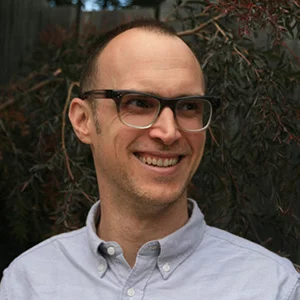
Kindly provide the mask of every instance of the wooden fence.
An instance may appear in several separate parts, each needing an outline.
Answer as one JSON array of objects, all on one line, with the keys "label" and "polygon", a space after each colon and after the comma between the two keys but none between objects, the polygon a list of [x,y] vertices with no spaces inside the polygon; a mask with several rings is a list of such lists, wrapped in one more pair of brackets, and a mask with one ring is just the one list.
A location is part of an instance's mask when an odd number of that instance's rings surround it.
[{"label": "wooden fence", "polygon": [[[50,8],[45,0],[0,0],[0,86],[14,80],[14,76],[17,72],[20,65],[26,56],[30,54],[35,43],[39,32],[43,29],[49,26],[58,25],[68,29],[75,23],[76,15],[76,8],[67,6],[63,7]],[[82,12],[80,28],[84,28],[86,24],[90,24],[95,25],[98,30],[106,31],[119,24],[131,19],[138,17],[154,17],[154,9],[129,9],[120,11],[104,11]]]}]

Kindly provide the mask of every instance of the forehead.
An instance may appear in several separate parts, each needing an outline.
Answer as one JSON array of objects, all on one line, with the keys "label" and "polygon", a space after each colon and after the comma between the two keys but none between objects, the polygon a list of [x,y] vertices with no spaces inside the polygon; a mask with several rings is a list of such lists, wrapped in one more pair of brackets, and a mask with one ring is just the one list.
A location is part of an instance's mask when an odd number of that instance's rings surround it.
[{"label": "forehead", "polygon": [[[153,83],[158,83],[160,79],[168,79],[176,81],[181,77],[181,83],[190,84],[192,82],[199,85],[203,85],[203,75],[199,64],[195,56],[191,50],[180,38],[162,33],[150,31],[145,29],[135,28],[124,32],[116,37],[104,48],[97,61],[97,72],[96,77],[98,87],[105,88],[116,88],[120,89],[133,88],[137,88],[133,85],[141,85]],[[145,90],[145,85],[141,90]]]}]

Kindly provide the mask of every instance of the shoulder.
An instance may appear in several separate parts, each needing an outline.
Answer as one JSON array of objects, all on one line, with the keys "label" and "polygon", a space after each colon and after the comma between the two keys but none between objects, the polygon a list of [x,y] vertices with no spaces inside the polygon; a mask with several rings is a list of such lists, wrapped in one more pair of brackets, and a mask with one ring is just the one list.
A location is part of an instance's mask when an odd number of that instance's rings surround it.
[{"label": "shoulder", "polygon": [[69,232],[60,234],[47,239],[26,251],[19,256],[11,263],[9,267],[12,268],[18,265],[30,263],[35,262],[40,259],[45,261],[48,260],[50,261],[54,259],[58,256],[60,256],[64,253],[67,253],[70,248],[75,244],[80,246],[86,238],[86,227],[83,228]]},{"label": "shoulder", "polygon": [[239,274],[236,280],[245,282],[251,283],[254,287],[263,286],[265,291],[269,289],[271,294],[273,291],[275,295],[280,295],[279,299],[298,299],[300,291],[300,275],[289,260],[278,255],[257,244],[225,231],[213,227],[207,226],[202,246],[203,251],[209,251],[205,254],[210,256],[220,265],[217,267],[226,269],[225,273],[232,272],[235,274]]},{"label": "shoulder", "polygon": [[87,251],[83,248],[88,248],[86,240],[87,240],[86,227],[81,228],[81,229],[70,232],[57,235],[46,240],[29,249],[13,260],[6,270],[4,270],[3,277],[1,284],[0,295],[8,290],[16,292],[22,290],[25,294],[25,290],[29,290],[29,286],[31,286],[34,281],[45,281],[52,280],[60,271],[61,266],[66,264],[69,260],[75,260]]},{"label": "shoulder", "polygon": [[245,259],[245,257],[252,259],[266,260],[267,262],[281,266],[289,272],[296,274],[298,274],[290,261],[268,250],[262,246],[243,238],[220,229],[208,226],[207,225],[206,235],[211,243],[215,243],[222,246],[223,251],[233,251],[238,256],[242,255]]},{"label": "shoulder", "polygon": [[37,299],[35,295],[48,295],[45,299],[55,298],[55,287],[60,285],[75,272],[80,268],[81,264],[85,264],[89,267],[92,265],[93,255],[89,244],[86,227],[70,232],[57,235],[42,242],[17,257],[4,271],[0,289],[0,300],[1,296],[5,299]]}]

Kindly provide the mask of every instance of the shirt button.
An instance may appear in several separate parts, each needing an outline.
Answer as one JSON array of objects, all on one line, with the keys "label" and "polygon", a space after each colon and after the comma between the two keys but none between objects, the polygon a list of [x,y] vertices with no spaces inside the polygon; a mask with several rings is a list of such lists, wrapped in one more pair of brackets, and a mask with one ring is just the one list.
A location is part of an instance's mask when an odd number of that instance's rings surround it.
[{"label": "shirt button", "polygon": [[104,264],[100,264],[98,267],[98,269],[100,272],[104,272],[105,270],[105,265]]},{"label": "shirt button", "polygon": [[169,272],[170,270],[170,265],[167,263],[163,265],[163,269],[165,272]]},{"label": "shirt button", "polygon": [[107,253],[110,255],[114,255],[115,253],[115,248],[111,246],[107,248]]},{"label": "shirt button", "polygon": [[127,291],[127,295],[131,297],[134,296],[135,292],[134,288],[129,288]]}]

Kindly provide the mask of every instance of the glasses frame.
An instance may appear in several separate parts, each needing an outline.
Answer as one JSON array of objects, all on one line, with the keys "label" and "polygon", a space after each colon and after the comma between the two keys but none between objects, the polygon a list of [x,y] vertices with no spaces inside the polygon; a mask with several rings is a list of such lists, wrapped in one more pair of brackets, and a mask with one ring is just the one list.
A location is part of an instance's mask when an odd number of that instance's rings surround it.
[{"label": "glasses frame", "polygon": [[[149,128],[156,122],[162,111],[165,107],[169,107],[172,111],[174,115],[175,120],[178,126],[183,130],[189,132],[200,132],[206,130],[210,124],[213,113],[219,108],[220,104],[220,98],[213,96],[188,96],[173,98],[160,97],[152,94],[140,92],[132,90],[120,90],[103,89],[95,90],[90,90],[83,93],[80,98],[83,100],[89,99],[90,96],[100,97],[96,99],[110,99],[114,100],[117,108],[118,116],[121,122],[126,125],[133,128],[140,129],[145,129]],[[138,126],[126,123],[122,119],[120,115],[120,106],[122,97],[129,94],[135,94],[150,97],[158,100],[160,105],[157,113],[153,121],[149,124],[145,126]],[[207,124],[204,128],[194,130],[188,129],[183,128],[179,123],[177,119],[176,110],[176,104],[183,100],[203,100],[208,102],[211,106],[210,116]]]}]

